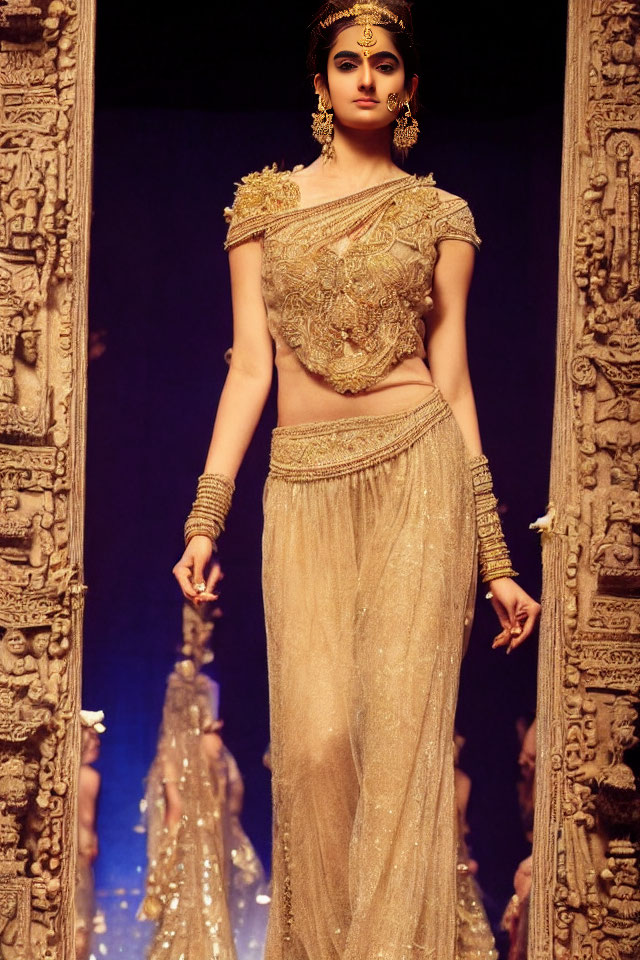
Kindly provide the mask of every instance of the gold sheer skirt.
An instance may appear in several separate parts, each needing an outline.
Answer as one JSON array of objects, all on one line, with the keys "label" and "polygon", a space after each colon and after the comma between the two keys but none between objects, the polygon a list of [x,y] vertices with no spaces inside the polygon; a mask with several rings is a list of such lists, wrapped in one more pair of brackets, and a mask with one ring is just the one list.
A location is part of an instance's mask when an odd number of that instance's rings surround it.
[{"label": "gold sheer skirt", "polygon": [[438,390],[412,411],[277,428],[273,434],[271,467],[264,494],[263,580],[269,661],[274,815],[273,888],[266,960],[453,960],[455,953],[456,895],[456,817],[454,797],[453,727],[460,665],[475,592],[476,534],[472,488],[463,438],[449,407]]}]

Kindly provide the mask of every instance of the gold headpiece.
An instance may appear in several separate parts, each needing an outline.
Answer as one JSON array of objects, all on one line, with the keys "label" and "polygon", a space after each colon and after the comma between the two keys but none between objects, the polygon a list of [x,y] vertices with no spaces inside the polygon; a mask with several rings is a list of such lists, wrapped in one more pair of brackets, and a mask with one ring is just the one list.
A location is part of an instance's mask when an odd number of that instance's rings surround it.
[{"label": "gold headpiece", "polygon": [[378,43],[373,36],[372,26],[384,26],[390,23],[396,24],[400,29],[404,29],[404,23],[398,16],[383,6],[375,3],[361,3],[357,2],[347,9],[337,11],[326,18],[319,24],[320,28],[324,29],[341,19],[353,18],[356,24],[363,26],[363,35],[357,42],[363,49],[363,56],[367,58],[370,54],[369,48]]}]

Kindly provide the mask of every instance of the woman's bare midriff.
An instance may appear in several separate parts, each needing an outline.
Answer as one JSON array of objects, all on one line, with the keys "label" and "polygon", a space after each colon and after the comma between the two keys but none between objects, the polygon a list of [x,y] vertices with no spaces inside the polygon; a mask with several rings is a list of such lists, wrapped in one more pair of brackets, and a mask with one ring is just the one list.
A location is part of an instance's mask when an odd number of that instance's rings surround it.
[{"label": "woman's bare midriff", "polygon": [[323,378],[308,371],[298,360],[293,352],[279,350],[276,355],[276,366],[278,374],[278,426],[291,426],[304,423],[342,419],[348,417],[391,414],[410,409],[428,398],[435,388],[428,369],[423,361],[418,357],[409,358],[396,365],[388,375],[369,390],[355,394],[339,394]]}]

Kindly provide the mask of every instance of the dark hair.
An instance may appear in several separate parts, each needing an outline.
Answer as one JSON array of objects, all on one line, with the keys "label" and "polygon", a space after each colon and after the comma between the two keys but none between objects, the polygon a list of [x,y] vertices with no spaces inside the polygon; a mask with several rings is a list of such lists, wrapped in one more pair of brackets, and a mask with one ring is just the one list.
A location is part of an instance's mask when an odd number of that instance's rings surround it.
[{"label": "dark hair", "polygon": [[[311,77],[319,73],[327,81],[328,54],[339,33],[348,26],[353,25],[354,17],[342,18],[323,28],[320,24],[332,14],[350,8],[353,4],[353,0],[327,0],[319,9],[314,17],[310,27],[310,34],[307,58],[307,67]],[[406,82],[419,71],[419,58],[415,42],[410,3],[405,0],[380,0],[379,5],[398,17],[403,23],[402,29],[394,22],[385,23],[384,27],[393,37],[395,45],[403,60]],[[414,110],[417,106],[416,100],[412,98],[411,105]]]}]

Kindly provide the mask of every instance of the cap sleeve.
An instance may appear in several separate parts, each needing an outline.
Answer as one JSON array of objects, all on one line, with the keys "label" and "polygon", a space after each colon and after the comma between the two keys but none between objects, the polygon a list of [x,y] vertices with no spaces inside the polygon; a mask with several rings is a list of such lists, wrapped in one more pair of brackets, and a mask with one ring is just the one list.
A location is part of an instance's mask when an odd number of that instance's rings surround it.
[{"label": "cap sleeve", "polygon": [[459,239],[471,243],[476,249],[480,250],[481,240],[476,231],[473,215],[466,201],[456,198],[450,205],[438,218],[436,234],[436,242],[445,239]]},{"label": "cap sleeve", "polygon": [[264,234],[267,224],[275,214],[295,207],[299,201],[299,189],[296,183],[291,180],[287,171],[278,171],[275,164],[258,172],[254,172],[244,176],[236,186],[233,205],[224,209],[224,216],[229,226],[225,243],[225,250],[251,239],[256,239]]}]

